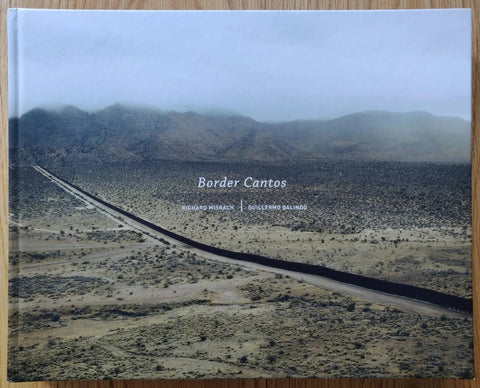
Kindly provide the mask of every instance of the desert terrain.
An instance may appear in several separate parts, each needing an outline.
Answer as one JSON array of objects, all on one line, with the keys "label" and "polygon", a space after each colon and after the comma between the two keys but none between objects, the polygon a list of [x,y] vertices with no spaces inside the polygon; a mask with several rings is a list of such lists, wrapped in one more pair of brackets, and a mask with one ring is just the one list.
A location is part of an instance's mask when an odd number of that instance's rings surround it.
[{"label": "desert terrain", "polygon": [[[345,162],[311,162],[282,165],[227,164],[175,162],[152,162],[120,167],[115,165],[87,169],[80,174],[63,169],[65,178],[137,215],[194,240],[236,251],[256,253],[269,257],[322,265],[336,269],[401,283],[410,284],[465,297],[471,297],[471,252],[470,165],[403,163]],[[245,176],[255,175],[277,179],[287,179],[287,188],[258,190],[241,187],[234,189],[209,189],[197,187],[198,176],[227,177],[241,181]],[[233,205],[234,211],[195,211],[181,210],[186,205]],[[306,205],[307,210],[248,210],[248,205]],[[244,212],[239,211],[241,200]]]},{"label": "desert terrain", "polygon": [[[296,277],[226,261],[219,261],[167,237],[146,232],[126,221],[98,209],[60,188],[30,166],[11,168],[10,263],[9,378],[16,380],[110,379],[117,378],[342,377],[471,377],[473,361],[472,316],[447,310],[420,312],[327,289]],[[464,297],[471,297],[471,250],[469,166],[420,164],[320,164],[284,166],[257,166],[202,163],[154,162],[138,164],[67,166],[54,170],[63,178],[116,205],[189,238],[236,251],[257,252],[265,256],[317,264],[403,283],[417,285]],[[202,191],[195,187],[198,174],[239,179],[254,174],[288,180],[286,190]],[[307,204],[307,211],[239,211],[240,204]],[[181,205],[234,205],[234,211],[181,211]]]}]

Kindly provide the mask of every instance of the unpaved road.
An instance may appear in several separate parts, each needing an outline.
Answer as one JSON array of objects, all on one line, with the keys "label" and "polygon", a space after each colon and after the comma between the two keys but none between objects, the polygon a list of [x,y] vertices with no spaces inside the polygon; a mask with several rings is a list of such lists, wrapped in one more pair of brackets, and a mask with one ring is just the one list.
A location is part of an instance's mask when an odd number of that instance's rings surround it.
[{"label": "unpaved road", "polygon": [[302,273],[280,269],[249,262],[236,260],[224,257],[208,252],[199,249],[177,241],[131,219],[124,215],[85,195],[67,183],[62,181],[39,166],[35,164],[34,168],[40,173],[70,194],[88,204],[93,206],[105,215],[121,224],[127,225],[133,229],[141,232],[152,238],[159,240],[161,238],[177,245],[177,250],[193,252],[199,257],[266,272],[282,274],[332,291],[350,295],[377,303],[382,303],[421,314],[438,315],[444,314],[456,316],[465,314],[454,312],[448,309],[425,302],[395,295],[380,292],[314,275],[309,275]]}]

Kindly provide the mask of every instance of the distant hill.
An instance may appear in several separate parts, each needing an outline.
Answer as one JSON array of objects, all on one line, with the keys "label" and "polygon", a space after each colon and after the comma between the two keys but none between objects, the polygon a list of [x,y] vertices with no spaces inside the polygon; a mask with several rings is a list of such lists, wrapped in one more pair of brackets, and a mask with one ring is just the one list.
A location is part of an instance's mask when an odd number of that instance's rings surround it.
[{"label": "distant hill", "polygon": [[138,161],[148,159],[164,159],[202,161],[284,161],[300,159],[338,159],[431,162],[470,162],[470,122],[455,117],[440,117],[424,112],[399,113],[376,111],[355,113],[332,120],[312,121],[296,121],[280,123],[261,123],[244,116],[225,116],[202,115],[195,113],[163,112],[158,110],[129,107],[116,104],[91,114],[73,106],[67,106],[56,110],[34,109],[17,118],[10,119],[9,126],[11,157],[19,155],[23,158],[50,159],[69,162],[92,162]]}]

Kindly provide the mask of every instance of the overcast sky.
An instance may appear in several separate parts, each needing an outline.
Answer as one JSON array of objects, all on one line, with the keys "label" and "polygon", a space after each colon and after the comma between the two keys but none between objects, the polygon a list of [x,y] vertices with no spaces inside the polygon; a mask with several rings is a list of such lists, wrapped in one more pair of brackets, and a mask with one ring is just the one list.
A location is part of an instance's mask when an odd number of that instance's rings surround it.
[{"label": "overcast sky", "polygon": [[[468,10],[336,12],[268,12],[84,11],[36,11],[22,11],[18,18],[18,105],[20,114],[36,106],[72,104],[86,110],[96,110],[115,103],[146,105],[166,110],[222,111],[239,113],[260,121],[329,118],[364,110],[417,111],[421,110],[440,115],[453,115],[470,119],[471,77],[471,16]],[[13,35],[9,33],[9,58],[13,57]],[[10,61],[9,84],[13,85],[14,72]],[[10,93],[10,115],[15,115],[12,103],[16,98]]]}]

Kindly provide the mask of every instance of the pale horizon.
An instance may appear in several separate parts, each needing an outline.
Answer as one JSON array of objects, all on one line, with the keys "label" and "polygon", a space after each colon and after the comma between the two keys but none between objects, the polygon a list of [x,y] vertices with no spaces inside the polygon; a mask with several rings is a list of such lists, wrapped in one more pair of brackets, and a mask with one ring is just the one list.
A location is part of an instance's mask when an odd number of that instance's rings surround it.
[{"label": "pale horizon", "polygon": [[[341,117],[358,114],[367,113],[384,113],[401,114],[424,113],[433,115],[437,117],[455,118],[464,120],[471,123],[471,118],[462,117],[457,115],[439,115],[423,110],[400,111],[373,109],[349,112],[336,116],[312,118],[300,118],[289,120],[269,120],[261,121],[236,111],[211,108],[197,109],[163,109],[159,107],[129,103],[114,102],[105,106],[93,109],[85,109],[79,106],[71,104],[66,104],[40,105],[26,111],[22,115],[36,109],[40,109],[51,112],[60,111],[69,107],[74,107],[90,114],[92,114],[114,106],[119,105],[128,108],[169,113],[167,112],[187,113],[191,112],[197,114],[205,116],[210,116],[243,117],[252,119],[260,123],[281,123],[297,121],[328,121],[337,119]],[[16,118],[21,118],[19,117],[9,117],[9,119]]]},{"label": "pale horizon", "polygon": [[260,122],[329,119],[355,112],[376,110],[405,112],[424,111],[440,116],[455,116],[471,121],[471,15],[468,9],[443,10],[371,11],[128,11],[22,10],[18,19],[17,56],[13,54],[13,33],[9,33],[9,83],[15,85],[15,68],[19,71],[17,97],[10,87],[10,116],[18,116],[37,106],[70,104],[87,111],[100,110],[117,102],[126,105],[143,105],[165,110],[201,112],[207,110],[233,112],[250,117]]}]

